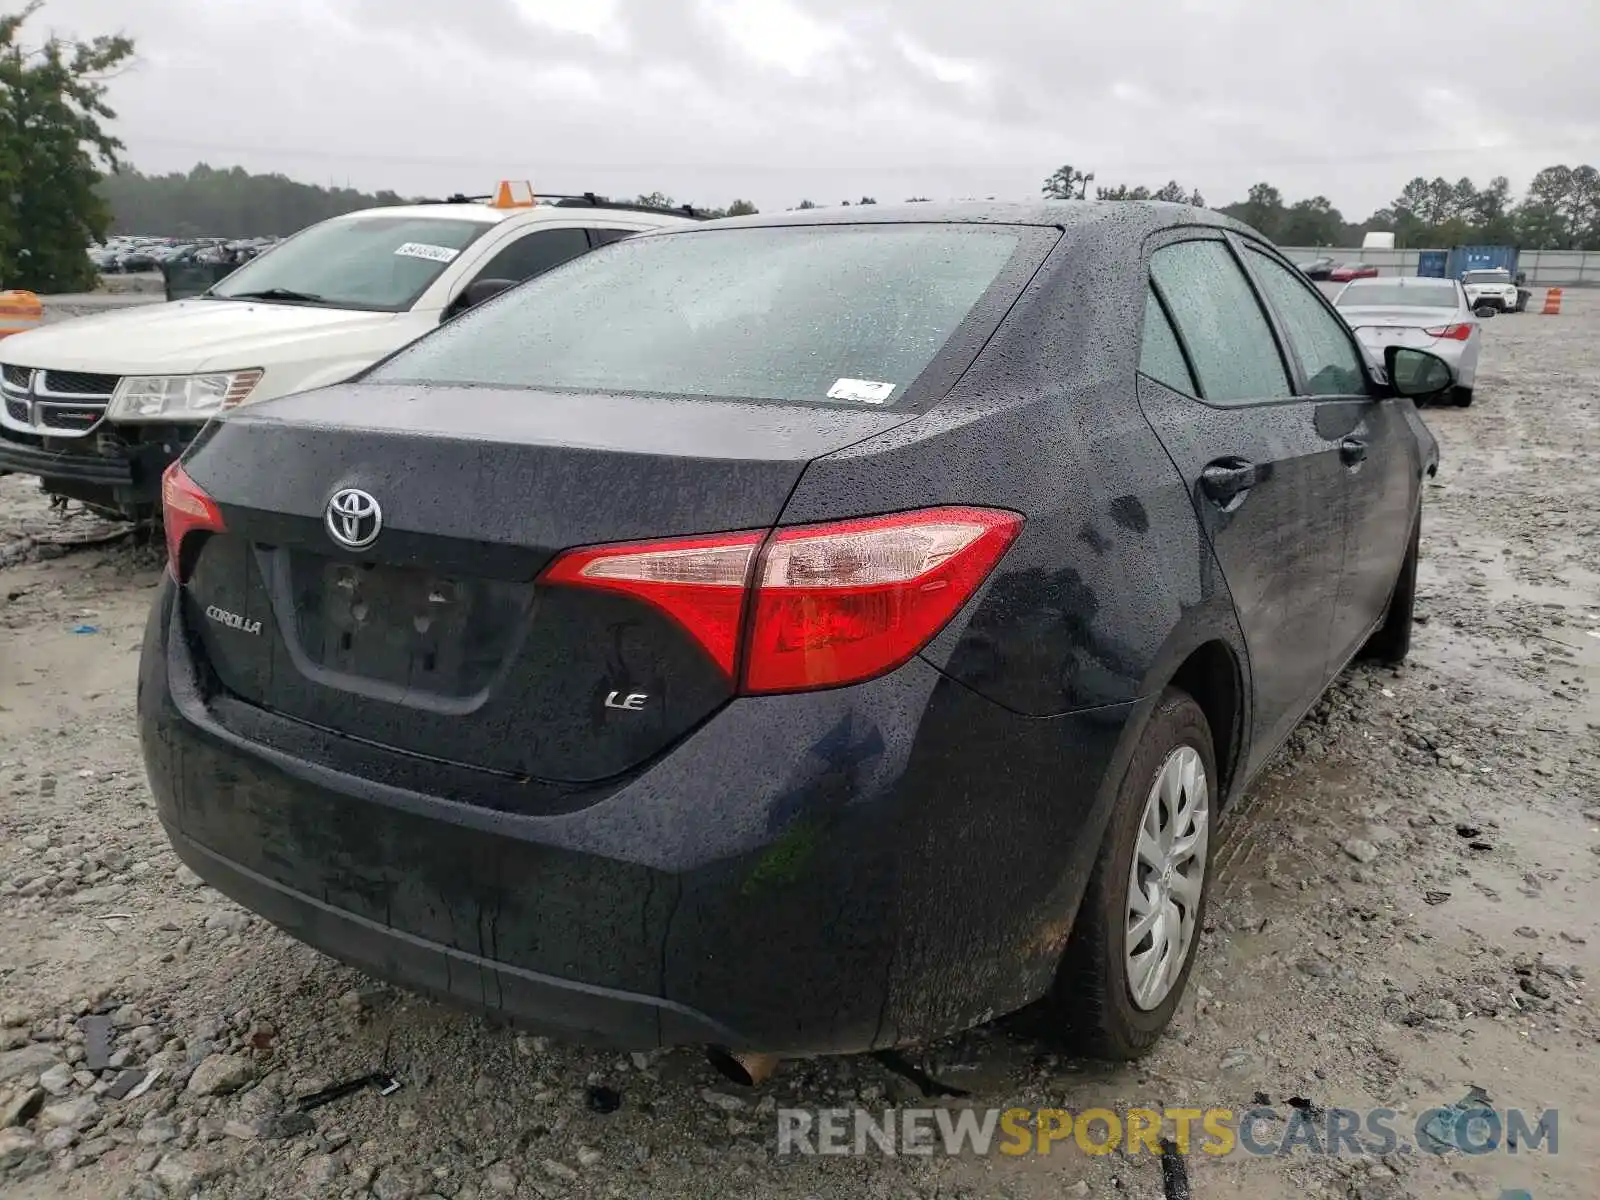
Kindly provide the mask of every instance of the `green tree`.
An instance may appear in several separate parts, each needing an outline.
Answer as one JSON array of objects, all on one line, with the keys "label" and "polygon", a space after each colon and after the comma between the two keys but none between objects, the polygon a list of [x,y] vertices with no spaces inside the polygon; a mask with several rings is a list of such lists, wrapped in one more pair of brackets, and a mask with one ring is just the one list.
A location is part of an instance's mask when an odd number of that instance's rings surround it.
[{"label": "green tree", "polygon": [[1336,246],[1343,234],[1345,225],[1344,219],[1327,198],[1321,195],[1298,201],[1289,206],[1282,218],[1279,239],[1283,244],[1298,247]]},{"label": "green tree", "polygon": [[1442,225],[1453,217],[1455,206],[1455,191],[1453,185],[1442,177],[1437,177],[1428,182],[1425,202],[1418,215],[1426,226],[1435,227]]},{"label": "green tree", "polygon": [[1402,245],[1418,245],[1418,235],[1431,224],[1429,217],[1432,201],[1429,183],[1425,178],[1418,176],[1409,181],[1390,207],[1393,217],[1393,230],[1397,236],[1397,242]]},{"label": "green tree", "polygon": [[1600,249],[1600,172],[1590,165],[1581,165],[1572,171],[1567,199],[1564,208],[1570,227],[1570,247],[1576,249]]},{"label": "green tree", "polygon": [[1483,244],[1512,244],[1518,238],[1512,211],[1510,180],[1504,176],[1495,176],[1487,187],[1477,193],[1473,205],[1471,219]]},{"label": "green tree", "polygon": [[1096,199],[1104,201],[1139,201],[1148,200],[1204,206],[1204,198],[1197,190],[1190,191],[1174,180],[1153,191],[1148,187],[1141,185],[1130,187],[1125,184],[1096,188]]},{"label": "green tree", "polygon": [[1204,207],[1204,197],[1196,190],[1187,190],[1175,180],[1171,180],[1153,193],[1151,198],[1155,200]]},{"label": "green tree", "polygon": [[1517,230],[1523,245],[1543,248],[1569,248],[1573,243],[1573,231],[1571,219],[1571,195],[1573,188],[1573,170],[1565,165],[1556,165],[1544,169],[1537,173],[1531,183],[1526,198],[1517,210]]},{"label": "green tree", "polygon": [[85,252],[87,245],[106,236],[112,213],[96,190],[101,164],[115,168],[122,144],[102,127],[116,117],[104,100],[106,78],[133,55],[133,43],[123,36],[100,36],[84,43],[51,38],[32,48],[19,41],[23,25],[40,10],[42,0],[35,0],[20,12],[0,17],[0,280],[6,286],[47,292],[78,290],[92,285],[96,276]]},{"label": "green tree", "polygon": [[726,216],[740,216],[757,214],[759,210],[751,201],[736,199],[727,207]]},{"label": "green tree", "polygon": [[112,232],[184,237],[213,237],[236,238],[291,234],[315,222],[361,209],[403,203],[403,198],[391,190],[370,194],[347,188],[329,188],[297,182],[280,175],[253,175],[240,168],[214,168],[202,162],[188,172],[151,176],[126,168],[103,179],[99,190],[114,213]]},{"label": "green tree", "polygon": [[797,210],[811,210],[819,207],[815,202],[808,199],[803,199],[797,207]]},{"label": "green tree", "polygon": [[1246,200],[1223,207],[1221,212],[1254,228],[1269,239],[1278,242],[1283,242],[1282,231],[1286,214],[1281,192],[1276,187],[1261,181],[1250,188]]},{"label": "green tree", "polygon": [[1094,178],[1092,173],[1086,174],[1076,170],[1068,163],[1056,169],[1044,182],[1041,188],[1042,195],[1047,199],[1062,200],[1083,198],[1086,193],[1088,182]]}]

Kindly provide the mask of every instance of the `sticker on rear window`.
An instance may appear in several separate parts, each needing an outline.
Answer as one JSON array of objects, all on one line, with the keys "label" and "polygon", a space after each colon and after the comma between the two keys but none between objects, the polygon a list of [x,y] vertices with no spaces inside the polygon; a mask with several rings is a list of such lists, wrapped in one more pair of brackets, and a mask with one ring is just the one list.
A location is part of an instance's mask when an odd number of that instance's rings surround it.
[{"label": "sticker on rear window", "polygon": [[869,404],[883,404],[888,400],[896,385],[892,383],[852,378],[838,378],[826,394],[829,399],[859,402]]},{"label": "sticker on rear window", "polygon": [[393,252],[397,256],[411,257],[444,263],[452,262],[461,252],[457,249],[425,243],[404,243]]}]

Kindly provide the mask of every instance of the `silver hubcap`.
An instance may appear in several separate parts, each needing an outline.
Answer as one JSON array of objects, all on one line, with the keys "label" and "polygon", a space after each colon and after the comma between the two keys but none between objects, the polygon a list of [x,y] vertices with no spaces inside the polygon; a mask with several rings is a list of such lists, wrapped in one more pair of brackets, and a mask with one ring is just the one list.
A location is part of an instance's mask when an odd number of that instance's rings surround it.
[{"label": "silver hubcap", "polygon": [[1204,882],[1209,830],[1208,785],[1204,765],[1196,749],[1182,745],[1168,755],[1151,788],[1140,826],[1129,881],[1126,915],[1125,960],[1127,980],[1134,1003],[1140,1010],[1154,1010],[1169,996],[1192,948]]}]

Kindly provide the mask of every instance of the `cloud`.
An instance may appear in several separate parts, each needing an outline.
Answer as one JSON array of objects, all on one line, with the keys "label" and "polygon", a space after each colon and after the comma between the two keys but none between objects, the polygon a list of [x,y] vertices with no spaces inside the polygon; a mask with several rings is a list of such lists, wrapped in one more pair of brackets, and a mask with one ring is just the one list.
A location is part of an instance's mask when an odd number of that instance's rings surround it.
[{"label": "cloud", "polygon": [[184,169],[200,158],[319,180],[421,192],[481,190],[501,176],[530,177],[545,190],[663,191],[707,204],[748,196],[765,208],[862,196],[1033,197],[1043,176],[1065,161],[1095,171],[1099,181],[1158,184],[1173,177],[1223,203],[1265,178],[1292,197],[1323,193],[1356,218],[1389,201],[1411,175],[1511,175],[1519,190],[1542,164],[1578,160],[1600,142],[1600,73],[1592,70],[1592,47],[1600,41],[1600,7],[1553,1],[1347,0],[1336,13],[1268,0],[984,0],[367,0],[51,0],[43,20],[82,34],[125,28],[140,44],[140,65],[112,85],[119,132],[142,169]]}]

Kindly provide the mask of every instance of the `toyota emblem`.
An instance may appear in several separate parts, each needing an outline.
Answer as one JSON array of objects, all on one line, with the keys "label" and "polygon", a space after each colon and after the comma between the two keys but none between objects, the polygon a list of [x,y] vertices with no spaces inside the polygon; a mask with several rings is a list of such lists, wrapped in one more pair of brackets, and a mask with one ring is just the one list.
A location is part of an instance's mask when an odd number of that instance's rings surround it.
[{"label": "toyota emblem", "polygon": [[382,528],[382,511],[377,501],[371,494],[358,489],[346,488],[335,492],[326,506],[325,524],[330,537],[341,547],[357,550],[370,546],[377,538]]}]

